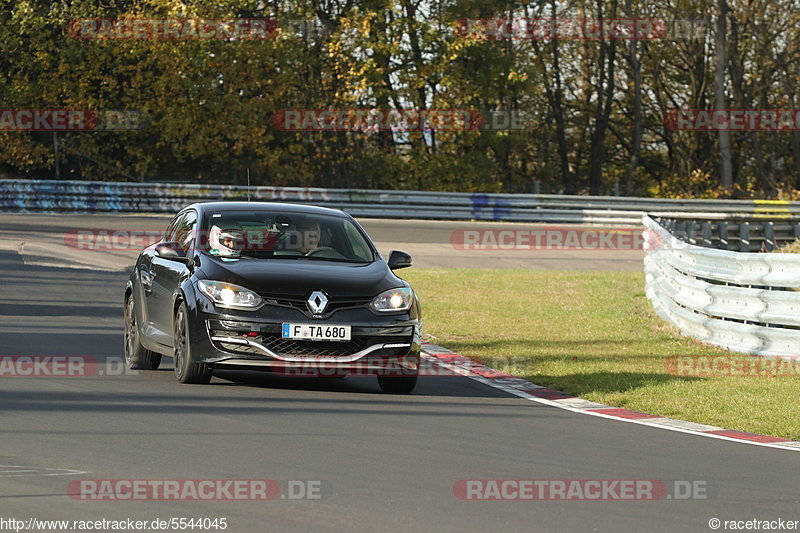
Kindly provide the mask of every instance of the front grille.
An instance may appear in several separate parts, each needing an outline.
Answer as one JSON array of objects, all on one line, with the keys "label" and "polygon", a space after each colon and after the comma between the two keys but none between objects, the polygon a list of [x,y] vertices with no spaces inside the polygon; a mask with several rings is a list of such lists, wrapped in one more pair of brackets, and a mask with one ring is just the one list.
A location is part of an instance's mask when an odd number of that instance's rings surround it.
[{"label": "front grille", "polygon": [[[227,337],[240,339],[245,338],[263,345],[274,352],[282,355],[324,357],[339,357],[352,355],[370,346],[370,337],[355,336],[349,341],[313,341],[286,339],[274,334],[261,334],[254,336],[247,336],[231,331],[217,331],[210,332],[216,337]],[[243,354],[266,355],[263,351],[258,348],[241,344],[221,341],[215,341],[226,351]]]},{"label": "front grille", "polygon": [[270,335],[264,337],[262,343],[274,352],[281,354],[299,356],[332,357],[352,355],[368,347],[367,341],[367,337],[354,337],[349,341],[330,342],[328,341],[311,341],[287,339],[277,336]]},{"label": "front grille", "polygon": [[[325,310],[324,314],[328,315],[332,313],[343,309],[360,308],[368,306],[373,298],[353,297],[338,297],[336,298],[330,298]],[[261,294],[267,301],[267,305],[277,305],[296,309],[308,314],[307,301],[307,297],[298,297],[274,296],[266,294]]]}]

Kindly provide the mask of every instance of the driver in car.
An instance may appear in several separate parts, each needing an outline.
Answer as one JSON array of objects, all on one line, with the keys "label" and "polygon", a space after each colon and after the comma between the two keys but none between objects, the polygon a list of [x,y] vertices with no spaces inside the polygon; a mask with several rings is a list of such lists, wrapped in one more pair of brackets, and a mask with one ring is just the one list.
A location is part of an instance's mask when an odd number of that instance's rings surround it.
[{"label": "driver in car", "polygon": [[311,221],[306,221],[298,227],[299,233],[299,246],[298,250],[304,254],[306,254],[318,248],[321,236],[321,229],[319,223]]},{"label": "driver in car", "polygon": [[235,259],[239,258],[244,247],[244,240],[242,232],[240,228],[224,228],[214,225],[209,232],[209,243],[211,248],[209,252],[222,258]]}]

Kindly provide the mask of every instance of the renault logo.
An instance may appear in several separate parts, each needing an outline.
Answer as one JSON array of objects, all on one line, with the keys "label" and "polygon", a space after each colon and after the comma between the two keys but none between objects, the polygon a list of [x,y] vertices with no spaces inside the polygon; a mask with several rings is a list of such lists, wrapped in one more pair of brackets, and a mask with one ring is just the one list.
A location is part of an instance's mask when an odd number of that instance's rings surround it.
[{"label": "renault logo", "polygon": [[316,315],[322,314],[325,310],[329,301],[327,297],[324,292],[320,291],[313,291],[307,300],[307,306],[310,312]]}]

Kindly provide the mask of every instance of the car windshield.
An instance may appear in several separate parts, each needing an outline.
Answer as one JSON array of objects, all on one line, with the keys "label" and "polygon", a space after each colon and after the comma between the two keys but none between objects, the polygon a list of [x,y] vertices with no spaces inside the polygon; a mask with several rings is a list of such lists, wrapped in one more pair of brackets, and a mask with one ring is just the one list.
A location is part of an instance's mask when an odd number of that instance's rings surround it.
[{"label": "car windshield", "polygon": [[363,234],[351,220],[345,217],[313,214],[263,211],[213,211],[207,214],[204,230],[199,241],[201,247],[208,253],[228,261],[242,259],[295,259],[363,263],[373,262],[375,258],[373,248]]}]

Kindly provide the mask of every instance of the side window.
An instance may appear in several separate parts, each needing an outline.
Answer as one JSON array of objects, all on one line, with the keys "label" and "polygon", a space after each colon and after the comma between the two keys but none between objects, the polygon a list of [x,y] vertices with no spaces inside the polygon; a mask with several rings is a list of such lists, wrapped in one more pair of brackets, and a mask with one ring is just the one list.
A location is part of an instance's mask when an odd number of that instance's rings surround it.
[{"label": "side window", "polygon": [[176,237],[177,229],[182,220],[185,218],[186,214],[182,214],[175,217],[169,225],[164,235],[164,242],[174,242],[177,240]]},{"label": "side window", "polygon": [[195,230],[197,218],[195,213],[192,211],[188,211],[179,221],[176,228],[175,240],[179,243],[184,252],[188,252],[192,246],[192,243],[195,236]]}]

